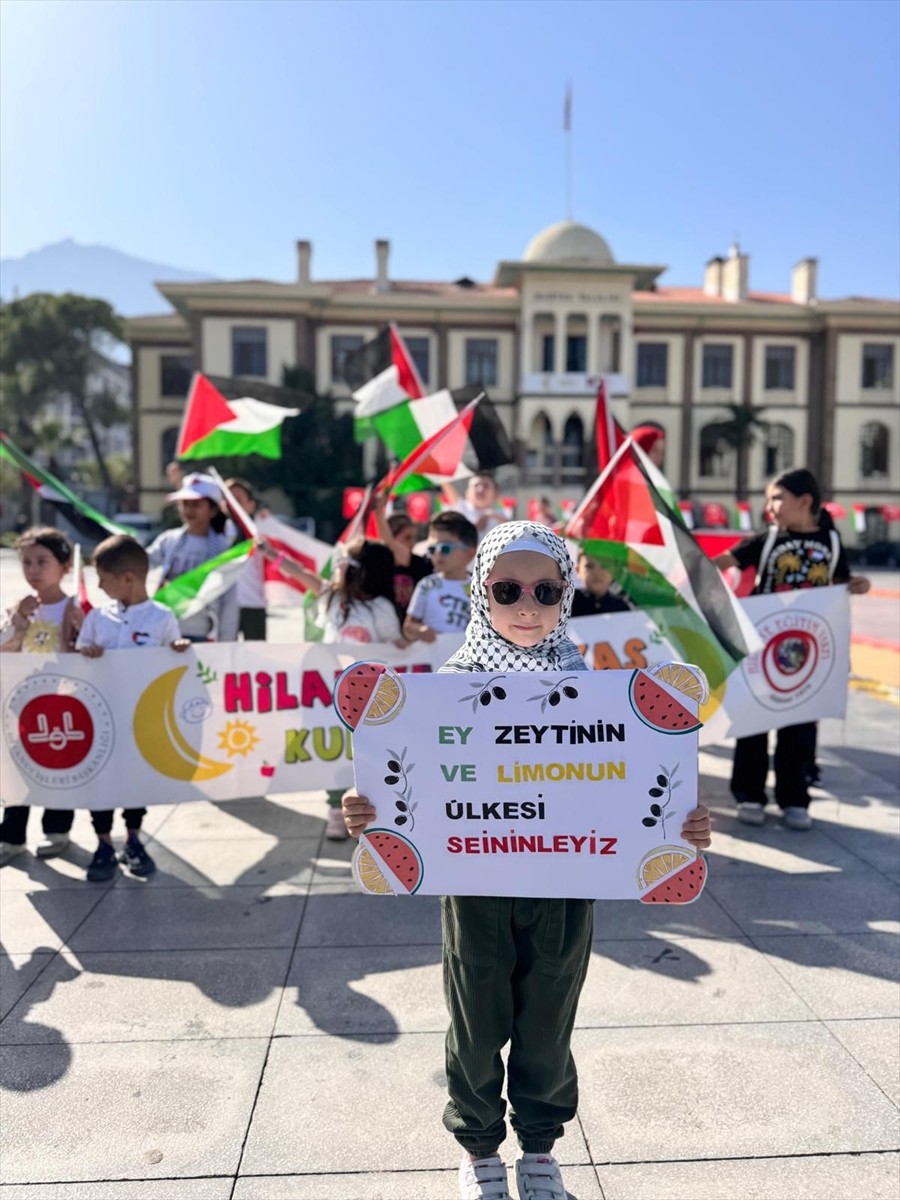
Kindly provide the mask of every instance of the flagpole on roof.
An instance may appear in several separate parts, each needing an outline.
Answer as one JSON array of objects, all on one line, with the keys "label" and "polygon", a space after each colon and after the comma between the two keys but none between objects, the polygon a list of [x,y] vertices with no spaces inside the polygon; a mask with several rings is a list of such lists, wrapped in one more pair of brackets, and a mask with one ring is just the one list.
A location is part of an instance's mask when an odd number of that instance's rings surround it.
[{"label": "flagpole on roof", "polygon": [[572,111],[572,90],[570,81],[566,87],[564,106],[565,161],[566,211],[568,220],[572,220],[573,207],[572,198],[572,164],[571,141]]}]

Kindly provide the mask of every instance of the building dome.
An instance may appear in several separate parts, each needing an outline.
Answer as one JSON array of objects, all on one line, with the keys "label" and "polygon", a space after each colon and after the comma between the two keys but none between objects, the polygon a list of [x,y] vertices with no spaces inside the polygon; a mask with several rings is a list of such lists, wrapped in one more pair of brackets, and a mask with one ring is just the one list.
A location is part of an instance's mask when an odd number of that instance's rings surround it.
[{"label": "building dome", "polygon": [[568,220],[550,226],[532,239],[525,251],[523,261],[537,264],[550,265],[554,264],[584,267],[608,267],[614,265],[615,261],[607,242],[596,232],[584,225]]}]

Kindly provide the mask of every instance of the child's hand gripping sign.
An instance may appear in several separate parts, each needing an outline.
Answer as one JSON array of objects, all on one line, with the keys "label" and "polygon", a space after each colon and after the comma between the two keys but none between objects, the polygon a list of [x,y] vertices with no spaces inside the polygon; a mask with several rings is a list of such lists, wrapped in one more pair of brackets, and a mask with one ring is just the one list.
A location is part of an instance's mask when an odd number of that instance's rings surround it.
[{"label": "child's hand gripping sign", "polygon": [[681,832],[697,803],[698,705],[705,699],[706,683],[698,669],[674,662],[646,670],[530,673],[506,672],[401,676],[379,663],[356,663],[342,674],[335,689],[335,705],[343,721],[352,728],[356,789],[375,810],[353,859],[355,876],[365,892],[389,894],[428,894],[627,899],[659,904],[686,904],[698,898],[706,879],[706,862]]}]

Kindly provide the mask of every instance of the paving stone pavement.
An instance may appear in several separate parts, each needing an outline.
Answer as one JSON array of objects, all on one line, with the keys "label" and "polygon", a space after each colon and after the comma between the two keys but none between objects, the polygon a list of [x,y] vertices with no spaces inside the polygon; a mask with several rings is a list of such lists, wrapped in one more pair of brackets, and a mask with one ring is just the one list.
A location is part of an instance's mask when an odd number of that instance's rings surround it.
[{"label": "paving stone pavement", "polygon": [[[350,845],[325,842],[322,796],[282,796],[275,799],[152,808],[146,825],[160,872],[148,882],[121,875],[110,885],[87,885],[82,876],[92,842],[88,817],[80,813],[69,852],[46,862],[22,855],[0,872],[0,1137],[0,1200],[449,1200],[456,1195],[457,1149],[440,1124],[444,1095],[439,913],[436,898],[374,899],[356,894],[349,872]],[[786,831],[772,811],[763,830],[738,825],[728,799],[729,749],[701,753],[702,793],[717,815],[708,889],[695,907],[663,910],[625,903],[598,904],[593,958],[573,1039],[582,1093],[579,1115],[557,1148],[571,1198],[592,1200],[896,1200],[900,1175],[900,988],[900,793],[897,707],[871,695],[852,692],[848,720],[821,723],[823,777],[809,834]]]}]

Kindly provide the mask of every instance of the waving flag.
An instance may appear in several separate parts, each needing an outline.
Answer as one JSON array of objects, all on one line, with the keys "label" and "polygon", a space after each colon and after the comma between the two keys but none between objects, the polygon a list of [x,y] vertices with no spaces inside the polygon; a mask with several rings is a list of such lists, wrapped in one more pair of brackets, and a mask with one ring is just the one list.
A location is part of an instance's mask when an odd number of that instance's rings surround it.
[{"label": "waving flag", "polygon": [[580,542],[582,549],[609,569],[625,593],[639,607],[648,612],[667,637],[677,646],[687,660],[703,668],[713,689],[719,686],[742,658],[760,646],[756,632],[719,573],[664,498],[665,479],[637,445],[628,439],[618,451],[568,523],[565,536]]},{"label": "waving flag", "polygon": [[346,356],[343,368],[343,375],[357,403],[355,415],[355,439],[360,442],[377,431],[373,423],[375,417],[425,395],[425,389],[412,358],[398,330],[393,324],[380,331],[376,338]]},{"label": "waving flag", "polygon": [[154,594],[153,599],[169,607],[181,621],[200,612],[235,584],[251,554],[255,552],[254,544],[248,540],[233,546],[214,558],[168,582]]},{"label": "waving flag", "polygon": [[618,449],[625,441],[626,435],[614,417],[608,399],[605,378],[601,378],[597,396],[595,420],[595,437],[597,450],[598,472],[603,472]]},{"label": "waving flag", "polygon": [[[334,548],[330,545],[306,534],[269,514],[256,518],[256,530],[283,559],[288,559],[311,571],[321,575],[333,556]],[[308,591],[299,580],[280,570],[278,561],[264,559],[264,585],[267,604],[277,606],[302,604]]]},{"label": "waving flag", "polygon": [[113,534],[126,534],[134,537],[134,530],[115,522],[89,505],[61,481],[34,461],[4,433],[0,433],[0,458],[19,469],[27,481],[44,501],[51,503],[57,511],[78,533],[91,542],[98,542]]},{"label": "waving flag", "polygon": [[183,460],[238,456],[253,454],[276,460],[282,458],[281,427],[285,419],[299,414],[300,410],[267,403],[250,397],[229,400],[202,374],[196,372],[192,381],[176,448],[176,457]]}]

